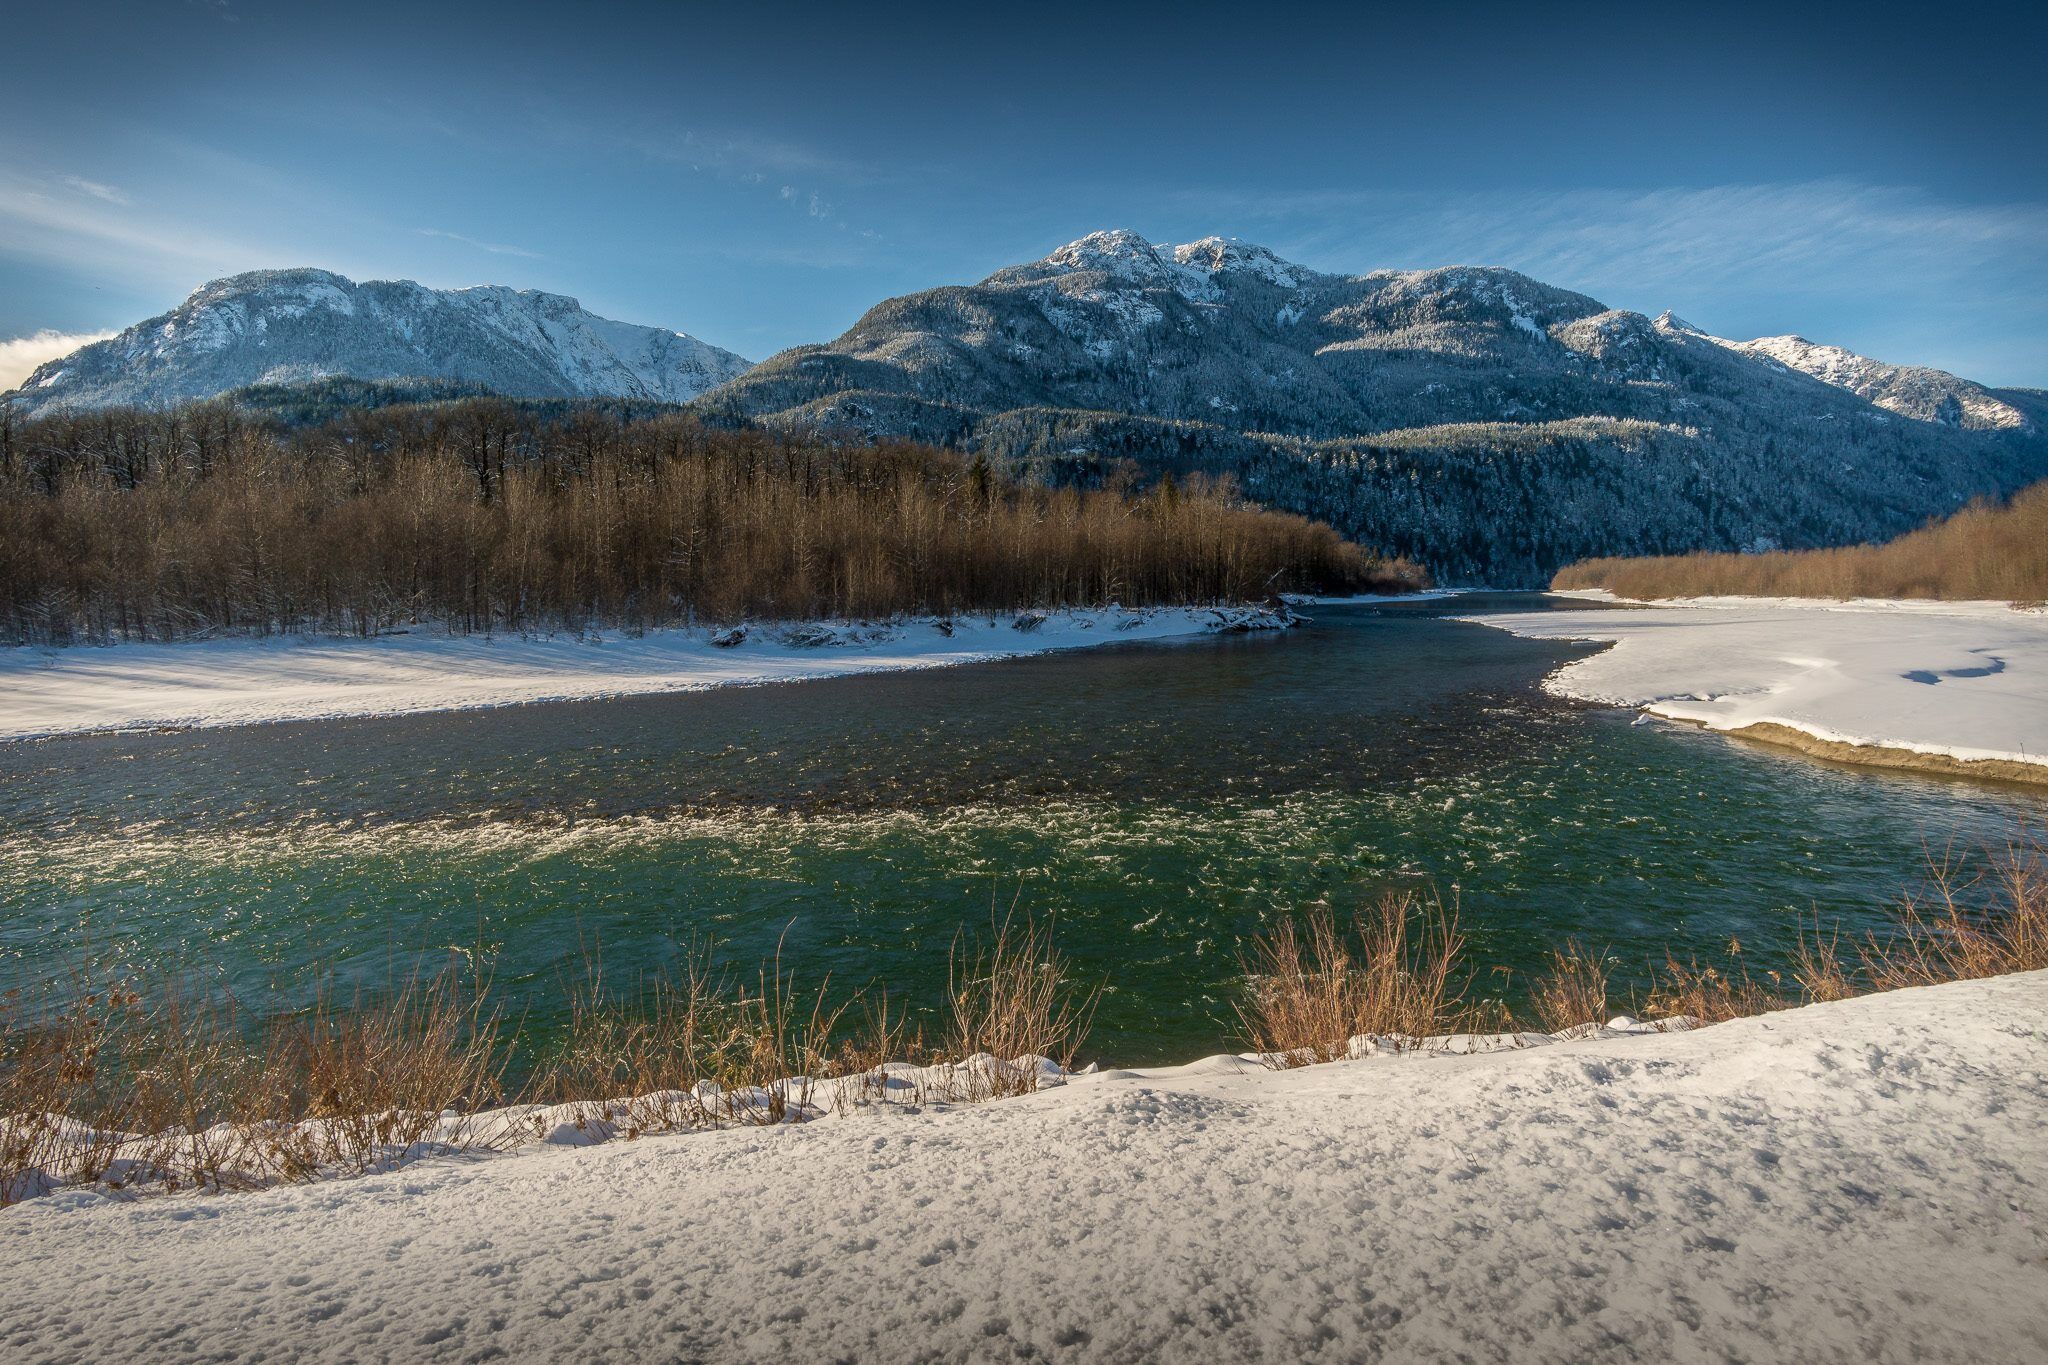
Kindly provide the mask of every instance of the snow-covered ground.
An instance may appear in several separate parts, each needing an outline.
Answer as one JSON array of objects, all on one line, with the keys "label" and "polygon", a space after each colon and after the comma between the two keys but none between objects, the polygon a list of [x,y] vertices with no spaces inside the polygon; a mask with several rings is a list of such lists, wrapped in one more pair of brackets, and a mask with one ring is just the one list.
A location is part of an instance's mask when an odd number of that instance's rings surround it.
[{"label": "snow-covered ground", "polygon": [[719,647],[717,631],[680,629],[600,637],[454,636],[432,629],[363,640],[285,636],[146,645],[0,649],[0,739],[147,727],[198,727],[445,710],[796,680],[854,673],[939,666],[1088,646],[1281,624],[1274,614],[1247,608],[1112,609],[959,617],[944,626],[929,620],[887,624],[754,625],[737,644]]},{"label": "snow-covered ground", "polygon": [[[1611,642],[1615,647],[1567,665],[1545,682],[1558,695],[1626,706],[1724,731],[1778,727],[1825,743],[1883,748],[1966,761],[2003,763],[2048,772],[2048,613],[2004,604],[1861,600],[1835,603],[1800,599],[1703,598],[1672,605],[1474,616],[1466,619],[1529,637]],[[1574,594],[1611,602],[1604,593]]]},{"label": "snow-covered ground", "polygon": [[1111,1073],[1018,1100],[918,1111],[881,1108],[839,1120],[429,1162],[384,1175],[241,1195],[133,1200],[62,1193],[0,1212],[0,1355],[12,1361],[243,1359],[705,1359],[1477,1360],[2042,1361],[2048,1345],[2048,972],[1866,997],[1687,1032],[1608,1037],[1471,1056],[1384,1056],[1276,1074],[1225,1057],[1172,1070]]}]

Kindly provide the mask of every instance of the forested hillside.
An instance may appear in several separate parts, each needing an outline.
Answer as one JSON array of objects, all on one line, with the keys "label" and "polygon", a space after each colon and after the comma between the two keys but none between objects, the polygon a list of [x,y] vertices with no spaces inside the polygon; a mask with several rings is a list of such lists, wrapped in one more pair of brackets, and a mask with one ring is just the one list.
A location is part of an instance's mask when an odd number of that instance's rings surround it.
[{"label": "forested hillside", "polygon": [[[932,290],[880,303],[836,342],[783,352],[699,400],[698,408],[723,420],[943,442],[1085,484],[1130,459],[1146,470],[1232,472],[1258,500],[1380,537],[1450,581],[1535,585],[1585,555],[1838,544],[1893,536],[1980,495],[2001,495],[2048,473],[2040,405],[2020,392],[1995,394],[1938,372],[1861,367],[1830,382],[1747,346],[1715,339],[1668,315],[1652,320],[1505,270],[1472,268],[1340,276],[1311,271],[1249,246],[1214,238],[1169,249],[1126,233],[1099,233],[972,286]],[[1996,415],[1980,430],[1955,394]],[[1845,385],[1854,382],[1880,395],[1889,409]]]}]

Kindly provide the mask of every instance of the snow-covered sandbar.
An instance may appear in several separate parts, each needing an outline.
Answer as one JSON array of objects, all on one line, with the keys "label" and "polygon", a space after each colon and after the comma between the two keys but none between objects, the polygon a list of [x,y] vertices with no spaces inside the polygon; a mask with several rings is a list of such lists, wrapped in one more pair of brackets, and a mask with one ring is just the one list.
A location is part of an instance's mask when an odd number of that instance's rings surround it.
[{"label": "snow-covered sandbar", "polygon": [[370,1177],[231,1195],[140,1198],[61,1192],[0,1212],[0,1348],[10,1360],[1170,1360],[2036,1362],[2048,1358],[2048,972],[1868,996],[1684,1032],[1610,1036],[1469,1056],[1386,1056],[1272,1073],[1227,1056],[1173,1070],[1119,1072],[984,1106],[869,1111],[814,1124],[674,1135],[425,1163]]},{"label": "snow-covered sandbar", "polygon": [[591,636],[453,636],[432,628],[363,640],[286,636],[140,645],[0,649],[0,740],[139,728],[205,727],[438,711],[801,680],[856,673],[934,667],[1106,644],[1281,625],[1282,616],[1253,608],[1194,608],[1133,611],[1111,608],[872,624],[753,625],[735,644],[722,631],[681,629]]},{"label": "snow-covered sandbar", "polygon": [[1545,683],[1557,695],[1643,709],[1651,714],[1783,744],[1833,759],[2048,783],[2048,613],[1996,603],[1708,598],[1670,605],[1485,615],[1462,618],[1529,637],[1606,642],[1615,647],[1564,666]]}]

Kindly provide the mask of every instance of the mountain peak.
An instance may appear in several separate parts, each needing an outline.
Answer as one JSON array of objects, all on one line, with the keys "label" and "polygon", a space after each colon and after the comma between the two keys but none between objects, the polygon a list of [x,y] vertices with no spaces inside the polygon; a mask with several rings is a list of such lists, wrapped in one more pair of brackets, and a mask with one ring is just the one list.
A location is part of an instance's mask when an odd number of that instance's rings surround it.
[{"label": "mountain peak", "polygon": [[1706,334],[1689,322],[1675,314],[1672,310],[1666,309],[1654,321],[1653,325],[1661,331],[1684,333],[1704,336]]},{"label": "mountain peak", "polygon": [[246,272],[204,284],[175,309],[40,367],[8,400],[19,414],[120,405],[157,406],[214,397],[256,383],[299,383],[322,378],[455,380],[511,395],[537,397],[622,397],[680,404],[749,368],[745,359],[674,330],[618,322],[590,314],[569,296],[495,285],[439,291],[408,280],[356,282],[326,269],[298,267]]},{"label": "mountain peak", "polygon": [[1091,232],[1054,250],[1044,259],[1049,263],[1075,269],[1098,269],[1125,263],[1143,266],[1158,266],[1164,263],[1157,248],[1142,235],[1127,229],[1110,229]]},{"label": "mountain peak", "polygon": [[1067,272],[1098,272],[1143,286],[1172,288],[1192,299],[1214,301],[1218,277],[1236,274],[1251,275],[1283,288],[1297,288],[1316,273],[1288,262],[1262,246],[1214,235],[1176,246],[1154,243],[1128,228],[1092,232],[1053,251],[1040,264]]},{"label": "mountain peak", "polygon": [[1798,334],[1788,333],[1779,335],[1756,338],[1745,344],[1752,348],[1766,350],[1783,350],[1787,351],[1807,349],[1820,350],[1846,356],[1855,355],[1845,348],[1828,344],[1816,343]]},{"label": "mountain peak", "polygon": [[212,280],[193,290],[191,297],[212,293],[242,292],[307,283],[328,284],[346,288],[354,287],[355,282],[346,276],[323,268],[308,266],[295,266],[250,270]]},{"label": "mountain peak", "polygon": [[1297,288],[1316,273],[1286,261],[1267,248],[1232,238],[1210,236],[1172,248],[1173,259],[1179,264],[1203,269],[1213,274],[1237,271],[1253,274],[1283,288]]}]

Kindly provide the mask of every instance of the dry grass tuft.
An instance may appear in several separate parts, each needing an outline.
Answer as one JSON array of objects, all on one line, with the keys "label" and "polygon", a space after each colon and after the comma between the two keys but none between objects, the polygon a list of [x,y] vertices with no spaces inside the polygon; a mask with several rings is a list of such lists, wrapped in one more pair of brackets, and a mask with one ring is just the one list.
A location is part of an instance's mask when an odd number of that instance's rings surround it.
[{"label": "dry grass tuft", "polygon": [[[1975,859],[1945,857],[1932,868],[1930,893],[1902,901],[1895,912],[1893,933],[1882,941],[1871,935],[1858,949],[1862,974],[1873,989],[1886,990],[2048,968],[2048,849],[2037,832],[2023,828],[2009,842]],[[1971,905],[1972,892],[1984,892],[1982,906]]]},{"label": "dry grass tuft", "polygon": [[12,995],[0,1010],[0,1204],[61,1183],[99,1183],[112,1188],[221,1189],[378,1169],[473,1143],[460,1115],[501,1101],[505,1055],[480,982],[467,987],[452,969],[405,979],[392,988],[356,996],[344,1010],[324,990],[311,1008],[257,1025],[245,1019],[232,996],[173,978],[79,990],[77,981],[30,999]]},{"label": "dry grass tuft", "polygon": [[61,1170],[70,1177],[94,1183],[106,1177],[122,1135],[117,1125],[99,1126],[93,1120],[108,1113],[103,1070],[114,1055],[114,1040],[139,999],[125,991],[74,990],[59,1002],[14,991],[0,997],[0,1206],[42,1191],[46,1172]]},{"label": "dry grass tuft", "polygon": [[941,1045],[943,1055],[954,1060],[968,1059],[961,1098],[978,1099],[1030,1092],[1039,1086],[1039,1071],[1031,1059],[1043,1058],[1065,1068],[1073,1062],[1088,1033],[1100,996],[1100,988],[1084,989],[1074,981],[1069,964],[1053,945],[1051,921],[1017,920],[1014,911],[994,924],[992,941],[969,953],[963,940],[956,939],[949,961],[948,1015]]},{"label": "dry grass tuft", "polygon": [[1351,1056],[1354,1037],[1388,1038],[1410,1045],[1457,1030],[1471,1018],[1461,987],[1462,938],[1453,909],[1410,893],[1388,893],[1342,925],[1326,903],[1313,906],[1300,924],[1288,917],[1251,945],[1245,964],[1248,988],[1236,1008],[1241,1030],[1251,1048],[1275,1067],[1294,1067]]},{"label": "dry grass tuft", "polygon": [[1611,1016],[1608,1003],[1608,971],[1606,954],[1590,951],[1575,937],[1551,952],[1547,971],[1534,982],[1529,993],[1530,1006],[1542,1031],[1558,1033],[1586,1024],[1603,1025]]},{"label": "dry grass tuft", "polygon": [[1802,927],[1794,954],[1794,977],[1805,999],[1814,1003],[1823,1003],[1852,998],[1857,992],[1854,974],[1842,954],[1840,925],[1834,925],[1824,933],[1816,920],[1810,940],[1806,929]]},{"label": "dry grass tuft", "polygon": [[1781,975],[1771,971],[1769,986],[1755,981],[1740,960],[1740,945],[1732,944],[1728,968],[1701,965],[1695,956],[1683,962],[1668,953],[1661,969],[1653,973],[1653,981],[1642,1011],[1645,1018],[1663,1020],[1685,1019],[1695,1025],[1707,1025],[1792,1007],[1795,1002],[1781,994]]},{"label": "dry grass tuft", "polygon": [[880,1067],[923,1051],[922,1038],[879,992],[833,1004],[829,980],[802,996],[778,956],[760,969],[756,983],[748,988],[714,967],[709,945],[688,950],[671,973],[644,977],[630,996],[609,991],[595,957],[586,957],[584,979],[570,987],[570,1019],[542,1059],[528,1090],[530,1100],[579,1110],[575,1122],[597,1135],[635,1137],[650,1132],[740,1124],[775,1124],[803,1115],[828,1091],[828,1107],[841,1108],[887,1094]]},{"label": "dry grass tuft", "polygon": [[479,979],[465,985],[453,963],[435,975],[412,974],[390,990],[356,996],[345,1009],[323,988],[310,1010],[278,1020],[269,1027],[262,1089],[265,1129],[280,1134],[277,1152],[286,1168],[302,1176],[315,1172],[357,1174],[399,1159],[432,1136],[438,1149],[467,1146],[474,1140],[465,1123],[445,1123],[445,1114],[467,1115],[504,1102],[507,1057],[500,1040],[500,1018],[486,1002],[486,983]]}]

